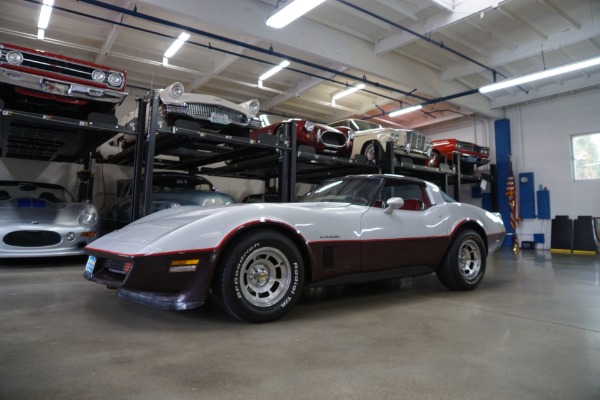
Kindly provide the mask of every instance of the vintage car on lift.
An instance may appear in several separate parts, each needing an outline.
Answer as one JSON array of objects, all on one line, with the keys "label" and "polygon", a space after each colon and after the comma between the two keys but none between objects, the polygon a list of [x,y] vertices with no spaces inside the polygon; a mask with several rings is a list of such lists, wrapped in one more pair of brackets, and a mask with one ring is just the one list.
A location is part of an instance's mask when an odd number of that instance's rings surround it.
[{"label": "vintage car on lift", "polygon": [[324,154],[348,158],[352,150],[352,142],[353,132],[343,132],[335,128],[323,124],[296,118],[285,119],[265,126],[250,133],[250,138],[257,140],[261,134],[276,135],[279,141],[286,140],[285,134],[286,124],[290,122],[295,125],[296,137],[296,142],[297,146],[304,145],[314,148],[317,154]]},{"label": "vintage car on lift", "polygon": [[375,163],[376,151],[380,152],[380,159],[385,159],[385,151],[388,142],[392,142],[395,160],[399,157],[409,157],[421,164],[426,165],[431,156],[433,145],[431,140],[421,133],[412,130],[386,127],[369,121],[353,119],[346,119],[329,124],[340,130],[348,132],[353,130],[353,138],[351,158],[355,158],[359,154],[367,157],[368,161]]},{"label": "vintage car on lift", "polygon": [[[152,190],[149,214],[165,209],[193,205],[204,207],[232,204],[236,202],[234,198],[228,194],[220,192],[209,180],[200,176],[176,172],[154,172],[152,179]],[[132,201],[133,185],[129,179],[120,188],[118,201],[111,209],[108,214],[107,221],[108,229],[112,230],[123,227],[132,221]]]},{"label": "vintage car on lift", "polygon": [[62,186],[54,184],[24,181],[0,181],[0,258],[42,257],[82,255],[84,247],[98,237],[98,213],[95,207],[91,204],[83,202],[76,202],[71,194]]},{"label": "vintage car on lift", "polygon": [[239,104],[211,95],[192,93],[186,93],[183,84],[175,82],[160,92],[160,113],[162,121],[169,126],[173,126],[177,120],[187,120],[196,122],[203,131],[248,137],[250,130],[260,128],[261,122],[256,116],[261,106],[257,99],[252,99]]},{"label": "vintage car on lift", "polygon": [[[159,104],[158,109],[158,126],[162,128],[176,126],[212,133],[243,137],[248,137],[250,131],[261,127],[261,121],[256,116],[260,108],[259,100],[254,99],[238,104],[215,96],[195,93],[186,93],[183,84],[179,82],[175,82],[165,88],[157,91]],[[103,157],[108,158],[127,148],[131,147],[136,140],[136,136],[119,134],[99,149]],[[119,125],[137,124],[139,111],[136,109],[126,114],[119,119]]]},{"label": "vintage car on lift", "polygon": [[114,115],[115,107],[123,101],[127,95],[125,90],[126,72],[119,70],[48,52],[8,44],[0,42],[0,97],[4,102],[4,108],[15,110],[40,113],[71,118],[86,119],[91,112]]},{"label": "vintage car on lift", "polygon": [[439,140],[433,140],[433,146],[432,157],[429,162],[429,166],[434,167],[439,167],[440,163],[445,162],[453,166],[454,162],[454,154],[457,153],[460,158],[461,173],[470,174],[474,173],[475,168],[489,163],[490,147],[480,146],[473,143],[454,139],[441,139]]},{"label": "vintage car on lift", "polygon": [[443,285],[452,290],[472,290],[480,284],[485,272],[487,255],[500,247],[505,234],[504,226],[499,215],[471,205],[455,202],[433,184],[419,179],[392,175],[359,175],[335,179],[318,186],[296,203],[240,204],[210,208],[181,207],[155,213],[101,238],[85,249],[89,256],[84,272],[84,278],[116,289],[119,296],[159,308],[180,310],[198,307],[205,302],[211,289],[218,304],[233,317],[250,322],[266,322],[281,318],[297,302],[304,286],[336,285],[435,273]]}]

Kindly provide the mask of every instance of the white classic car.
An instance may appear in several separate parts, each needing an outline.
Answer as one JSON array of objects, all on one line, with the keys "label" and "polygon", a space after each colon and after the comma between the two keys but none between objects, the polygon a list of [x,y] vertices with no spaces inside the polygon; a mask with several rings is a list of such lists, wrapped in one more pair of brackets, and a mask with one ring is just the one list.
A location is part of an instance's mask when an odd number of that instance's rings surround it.
[{"label": "white classic car", "polygon": [[487,255],[500,247],[506,232],[499,215],[471,205],[455,202],[433,184],[419,179],[392,175],[357,175],[333,180],[320,185],[296,203],[256,203],[211,207],[181,207],[158,212],[130,224],[97,240],[84,250],[90,255],[84,271],[84,278],[116,289],[119,296],[164,309],[188,309],[203,305],[211,289],[218,304],[233,317],[250,322],[267,322],[283,317],[299,299],[303,286],[336,285],[435,273],[443,285],[452,290],[471,290],[478,286],[485,273]]},{"label": "white classic car", "polygon": [[64,256],[82,255],[84,247],[97,238],[98,212],[92,204],[75,202],[71,194],[60,185],[44,183],[19,181],[0,181],[0,258]]},{"label": "white classic car", "polygon": [[241,129],[246,137],[249,129],[258,129],[261,125],[260,119],[256,117],[260,107],[259,101],[254,99],[238,104],[215,96],[195,93],[185,93],[183,85],[179,82],[175,82],[160,92],[161,108],[161,114],[168,125],[172,126],[177,119],[187,119],[199,122],[203,130],[222,132],[225,127],[233,127]]},{"label": "white classic car", "polygon": [[393,151],[396,156],[402,156],[420,160],[424,166],[432,156],[433,144],[431,140],[421,133],[407,129],[389,128],[369,121],[353,119],[347,119],[328,124],[341,130],[345,130],[354,132],[354,136],[351,157],[352,158],[359,154],[366,156],[369,161],[375,161],[376,153],[376,148],[378,145],[381,152],[380,160],[385,153],[387,142],[391,141],[393,145]]}]

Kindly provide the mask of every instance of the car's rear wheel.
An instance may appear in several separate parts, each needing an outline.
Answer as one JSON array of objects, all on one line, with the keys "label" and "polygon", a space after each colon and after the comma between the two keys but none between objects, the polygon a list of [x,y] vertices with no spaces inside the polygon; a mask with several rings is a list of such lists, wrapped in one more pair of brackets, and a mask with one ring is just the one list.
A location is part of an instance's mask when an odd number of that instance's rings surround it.
[{"label": "car's rear wheel", "polygon": [[473,290],[479,285],[485,273],[486,265],[486,256],[485,247],[482,238],[478,233],[472,230],[464,230],[457,235],[453,241],[448,251],[442,264],[437,271],[437,275],[441,283],[448,288],[452,290]]},{"label": "car's rear wheel", "polygon": [[298,249],[290,239],[276,231],[264,230],[245,235],[236,240],[227,248],[225,257],[216,272],[213,290],[216,299],[225,312],[238,319],[250,322],[268,322],[280,318],[288,312],[299,299],[303,283],[304,269],[302,257]]}]

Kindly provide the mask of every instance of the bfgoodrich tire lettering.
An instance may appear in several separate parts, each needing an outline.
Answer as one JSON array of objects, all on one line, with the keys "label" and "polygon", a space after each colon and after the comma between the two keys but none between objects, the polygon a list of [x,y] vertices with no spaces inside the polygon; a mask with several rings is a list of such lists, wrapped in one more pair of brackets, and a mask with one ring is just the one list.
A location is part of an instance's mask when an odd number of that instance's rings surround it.
[{"label": "bfgoodrich tire lettering", "polygon": [[445,257],[444,261],[437,271],[437,275],[441,283],[448,288],[452,290],[473,290],[479,285],[485,273],[486,265],[486,256],[485,247],[479,234],[472,230],[466,230],[459,233],[454,239]]},{"label": "bfgoodrich tire lettering", "polygon": [[299,251],[290,239],[275,231],[266,230],[251,233],[238,239],[226,250],[227,254],[218,268],[214,288],[214,293],[217,301],[226,312],[236,318],[250,322],[267,322],[275,320],[286,314],[297,302],[300,296],[303,283],[304,269],[301,256]]}]

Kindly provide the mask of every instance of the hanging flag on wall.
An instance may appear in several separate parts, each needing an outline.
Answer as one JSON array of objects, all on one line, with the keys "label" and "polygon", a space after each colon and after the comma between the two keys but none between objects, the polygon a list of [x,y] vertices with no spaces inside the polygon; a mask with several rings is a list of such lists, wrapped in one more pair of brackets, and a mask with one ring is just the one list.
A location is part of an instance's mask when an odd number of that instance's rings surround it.
[{"label": "hanging flag on wall", "polygon": [[516,189],[513,170],[512,163],[512,156],[509,156],[509,174],[507,180],[506,190],[505,193],[508,199],[510,208],[510,223],[512,228],[516,229],[519,223],[519,218],[517,210],[516,193]]}]

